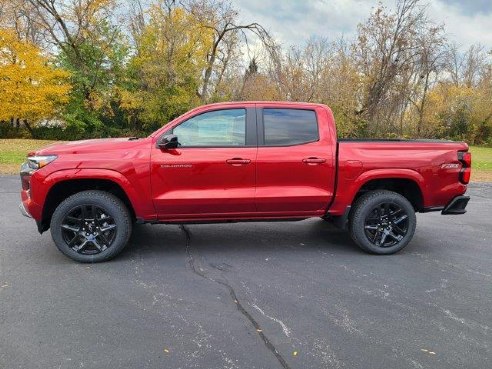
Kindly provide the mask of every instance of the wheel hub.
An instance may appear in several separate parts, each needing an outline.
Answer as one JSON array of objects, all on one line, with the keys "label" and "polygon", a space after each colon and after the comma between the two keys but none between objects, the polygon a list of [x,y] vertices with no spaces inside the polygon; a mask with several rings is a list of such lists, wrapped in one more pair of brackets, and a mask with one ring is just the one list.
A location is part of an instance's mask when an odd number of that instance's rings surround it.
[{"label": "wheel hub", "polygon": [[370,212],[365,221],[365,233],[370,242],[379,247],[389,247],[394,246],[402,240],[408,231],[408,216],[400,206],[394,203],[382,203],[373,208]]},{"label": "wheel hub", "polygon": [[110,247],[115,238],[117,229],[114,219],[107,214],[105,210],[97,206],[91,205],[82,205],[71,210],[65,217],[62,223],[62,235],[65,241],[70,248],[75,251],[82,254],[96,254],[105,250]]}]

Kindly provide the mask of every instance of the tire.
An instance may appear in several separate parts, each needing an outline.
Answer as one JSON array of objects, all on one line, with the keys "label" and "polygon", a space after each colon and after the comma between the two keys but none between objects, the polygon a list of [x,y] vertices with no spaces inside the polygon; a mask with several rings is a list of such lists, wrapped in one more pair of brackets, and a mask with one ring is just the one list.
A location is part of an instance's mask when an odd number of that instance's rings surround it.
[{"label": "tire", "polygon": [[58,249],[64,254],[73,260],[83,263],[93,263],[105,261],[112,259],[122,251],[128,242],[132,229],[132,220],[128,209],[120,199],[108,192],[92,190],[77,193],[69,197],[59,204],[53,214],[50,225],[52,238]]},{"label": "tire", "polygon": [[406,198],[399,194],[391,191],[383,190],[377,190],[366,193],[357,200],[352,210],[349,222],[349,231],[352,238],[357,245],[363,250],[369,253],[384,255],[393,254],[404,248],[411,240],[415,232],[416,224],[416,218],[415,211],[412,205]]}]

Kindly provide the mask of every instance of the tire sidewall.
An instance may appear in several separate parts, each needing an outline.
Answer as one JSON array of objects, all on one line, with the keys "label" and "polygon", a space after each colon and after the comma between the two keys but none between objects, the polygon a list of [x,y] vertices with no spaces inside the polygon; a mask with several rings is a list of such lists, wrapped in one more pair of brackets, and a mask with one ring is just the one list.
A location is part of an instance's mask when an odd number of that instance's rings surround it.
[{"label": "tire sidewall", "polygon": [[[414,208],[408,200],[400,194],[389,191],[378,191],[374,193],[369,193],[360,198],[357,203],[350,223],[350,232],[353,239],[362,249],[371,253],[384,255],[393,254],[406,247],[413,237],[416,226],[416,216]],[[393,203],[401,207],[406,213],[408,217],[408,229],[404,238],[395,245],[390,247],[379,247],[373,244],[368,238],[365,232],[365,221],[370,212],[378,205],[383,203]]]},{"label": "tire sidewall", "polygon": [[[52,216],[50,228],[53,240],[58,249],[64,254],[73,260],[84,263],[94,263],[109,260],[118,254],[126,245],[130,236],[131,230],[131,223],[128,211],[123,203],[117,198],[111,194],[100,191],[84,191],[71,196],[62,202],[56,209]],[[70,248],[63,239],[61,226],[64,219],[72,210],[81,205],[95,205],[102,209],[113,218],[117,227],[115,238],[110,246],[102,252],[92,255],[86,255],[80,254]]]}]

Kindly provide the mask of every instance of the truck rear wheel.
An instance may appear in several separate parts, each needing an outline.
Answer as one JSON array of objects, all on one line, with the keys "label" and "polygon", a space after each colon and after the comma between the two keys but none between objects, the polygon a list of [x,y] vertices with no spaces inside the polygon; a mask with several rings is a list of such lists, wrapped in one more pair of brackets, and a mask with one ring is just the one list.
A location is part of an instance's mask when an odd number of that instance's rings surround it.
[{"label": "truck rear wheel", "polygon": [[103,191],[90,190],[77,193],[64,200],[54,211],[50,225],[52,237],[59,250],[68,257],[78,262],[91,263],[109,260],[121,252],[126,245],[131,234],[132,224],[131,217],[128,210],[122,201],[114,195]]},{"label": "truck rear wheel", "polygon": [[357,200],[352,210],[349,223],[349,228],[351,237],[360,248],[367,252],[377,254],[392,254],[397,252],[404,248],[412,239],[416,228],[416,218],[415,211],[412,205],[406,198],[399,194],[391,191],[383,190],[377,190],[366,193]]}]

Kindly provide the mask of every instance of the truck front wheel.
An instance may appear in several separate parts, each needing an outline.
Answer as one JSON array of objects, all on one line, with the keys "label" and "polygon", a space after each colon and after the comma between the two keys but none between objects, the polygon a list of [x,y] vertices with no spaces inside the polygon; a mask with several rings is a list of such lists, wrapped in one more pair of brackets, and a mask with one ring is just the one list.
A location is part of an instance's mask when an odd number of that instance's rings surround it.
[{"label": "truck front wheel", "polygon": [[377,254],[392,254],[397,252],[404,248],[411,240],[414,234],[416,226],[416,218],[415,211],[412,205],[406,198],[399,194],[391,191],[383,190],[377,190],[366,193],[357,200],[352,210],[349,222],[349,229],[352,238],[359,247],[367,252]]},{"label": "truck front wheel", "polygon": [[77,193],[69,197],[59,204],[53,214],[50,225],[52,237],[59,250],[68,257],[79,262],[99,262],[109,260],[121,252],[128,242],[131,233],[132,225],[131,217],[128,210],[122,201],[114,195],[103,191],[90,190]]}]

